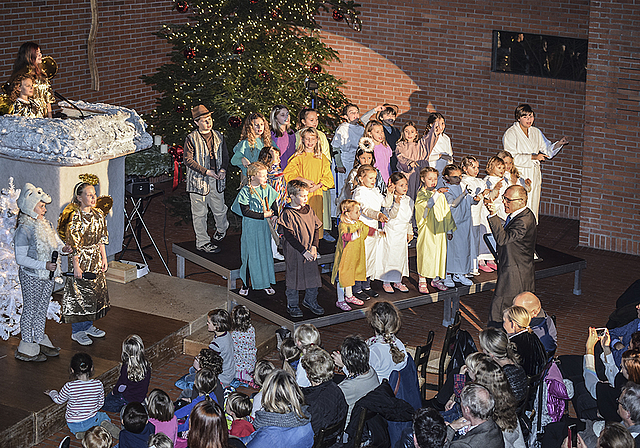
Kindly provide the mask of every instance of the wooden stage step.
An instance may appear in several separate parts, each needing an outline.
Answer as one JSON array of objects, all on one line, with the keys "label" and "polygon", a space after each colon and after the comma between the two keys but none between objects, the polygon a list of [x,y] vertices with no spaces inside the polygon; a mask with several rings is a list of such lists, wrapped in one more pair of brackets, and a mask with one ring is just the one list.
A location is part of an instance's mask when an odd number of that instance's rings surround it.
[{"label": "wooden stage step", "polygon": [[[264,358],[268,355],[275,349],[277,344],[275,332],[279,327],[273,324],[253,321],[253,325],[255,329],[256,334],[257,360]],[[183,352],[188,355],[194,356],[198,355],[201,349],[207,348],[212,339],[212,335],[205,326],[183,339]]]}]

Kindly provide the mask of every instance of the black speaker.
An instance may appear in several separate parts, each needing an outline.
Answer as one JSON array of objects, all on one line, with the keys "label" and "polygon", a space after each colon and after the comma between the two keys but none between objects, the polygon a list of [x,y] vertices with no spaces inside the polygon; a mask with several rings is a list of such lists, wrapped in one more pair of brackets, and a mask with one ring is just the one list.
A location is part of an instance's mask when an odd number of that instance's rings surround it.
[{"label": "black speaker", "polygon": [[138,178],[136,179],[128,179],[125,185],[126,191],[132,196],[136,197],[143,196],[149,194],[151,190],[151,186],[149,180],[145,179]]}]

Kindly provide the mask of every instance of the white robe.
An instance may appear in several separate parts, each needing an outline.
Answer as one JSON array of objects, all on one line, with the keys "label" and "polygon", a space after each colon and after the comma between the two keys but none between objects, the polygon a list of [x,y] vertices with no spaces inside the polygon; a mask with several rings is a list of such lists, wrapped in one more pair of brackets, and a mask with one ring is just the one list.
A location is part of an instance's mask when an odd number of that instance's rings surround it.
[{"label": "white robe", "polygon": [[467,274],[473,270],[473,261],[477,256],[477,251],[473,247],[471,205],[473,201],[473,197],[467,194],[456,204],[455,201],[464,191],[462,185],[454,185],[447,183],[444,185],[449,189],[444,194],[450,208],[456,226],[456,230],[453,234],[452,239],[447,241],[447,273],[454,274]]},{"label": "white robe", "polygon": [[[361,213],[360,220],[371,228],[378,229],[378,221],[372,217],[380,212],[385,198],[376,187],[370,188],[364,186],[360,186],[355,189],[353,196],[353,200],[359,202],[361,206]],[[365,239],[366,272],[367,278],[375,278],[376,270],[376,262],[380,238],[377,233]]]},{"label": "white robe", "polygon": [[531,190],[528,194],[527,206],[531,209],[538,220],[538,215],[541,191],[541,184],[542,178],[541,173],[540,162],[536,160],[532,160],[532,156],[542,153],[548,156],[552,156],[552,149],[554,145],[550,142],[538,128],[530,126],[527,137],[518,122],[516,122],[503,134],[503,147],[513,155],[513,163],[518,169],[522,177],[526,179],[531,179]]},{"label": "white robe", "polygon": [[392,208],[388,211],[390,220],[384,225],[385,234],[381,239],[379,244],[377,260],[377,271],[376,278],[384,282],[402,283],[402,276],[409,276],[408,257],[408,248],[407,235],[413,235],[413,230],[411,222],[413,216],[414,202],[409,196],[404,195],[401,199],[399,204],[394,202]]},{"label": "white robe", "polygon": [[[428,159],[429,166],[437,169],[441,175],[445,166],[453,162],[453,153],[449,136],[444,133],[441,133]],[[448,156],[450,158],[441,158],[444,156]]]},{"label": "white robe", "polygon": [[[485,234],[491,232],[488,226],[488,219],[489,213],[482,200],[477,203],[472,203],[471,207],[472,229],[472,253],[474,257],[473,262],[473,270],[477,270],[478,266],[478,254],[491,254],[482,237]],[[486,188],[486,182],[480,178],[463,175],[462,177],[461,186],[471,191],[470,195],[472,198],[483,192]]]},{"label": "white robe", "polygon": [[494,203],[496,206],[496,211],[498,215],[502,220],[506,220],[507,215],[506,214],[503,201],[502,202],[503,195],[509,185],[508,179],[503,178],[495,176],[487,176],[484,178],[486,185],[487,189],[491,190],[495,187],[498,182],[502,180],[502,185],[499,191],[499,196],[495,199]]}]

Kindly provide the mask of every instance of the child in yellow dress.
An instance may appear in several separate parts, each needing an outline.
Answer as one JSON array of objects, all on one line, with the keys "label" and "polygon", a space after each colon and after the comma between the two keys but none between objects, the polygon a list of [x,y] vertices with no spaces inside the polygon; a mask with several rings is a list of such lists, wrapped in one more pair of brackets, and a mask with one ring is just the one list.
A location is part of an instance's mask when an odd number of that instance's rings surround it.
[{"label": "child in yellow dress", "polygon": [[456,228],[449,206],[444,195],[448,189],[443,187],[436,190],[439,174],[436,168],[428,167],[421,170],[420,177],[424,186],[418,192],[415,204],[415,217],[418,228],[417,249],[417,268],[419,276],[419,291],[424,294],[428,293],[426,278],[432,278],[431,286],[442,291],[449,289],[442,283],[446,273],[447,239],[451,239]]},{"label": "child in yellow dress", "polygon": [[[301,142],[297,147],[296,152],[290,159],[284,171],[284,176],[287,183],[294,179],[300,180],[306,183],[309,187],[309,198],[308,203],[322,222],[323,216],[323,191],[330,189],[334,187],[334,180],[330,168],[330,162],[322,153],[317,130],[310,127],[308,127],[300,131]],[[323,239],[323,229],[320,228],[319,238]]]},{"label": "child in yellow dress", "polygon": [[337,287],[338,299],[336,306],[345,311],[352,310],[348,303],[360,306],[365,303],[353,295],[352,289],[356,281],[366,281],[366,259],[364,242],[367,237],[372,236],[377,232],[376,228],[370,227],[360,220],[360,204],[354,200],[348,199],[340,202],[341,218],[338,228],[339,237],[336,246],[331,282],[338,282]]}]

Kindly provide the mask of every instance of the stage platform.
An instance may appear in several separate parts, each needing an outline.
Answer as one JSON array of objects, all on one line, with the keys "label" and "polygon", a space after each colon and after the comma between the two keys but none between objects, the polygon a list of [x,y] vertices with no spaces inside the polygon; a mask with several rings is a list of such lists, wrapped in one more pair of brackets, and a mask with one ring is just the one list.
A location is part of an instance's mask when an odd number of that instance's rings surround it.
[{"label": "stage platform", "polygon": [[[337,298],[335,285],[330,284],[330,274],[322,274],[323,285],[319,292],[318,302],[325,310],[325,316],[316,316],[302,306],[303,318],[291,318],[286,309],[285,287],[284,280],[277,282],[274,288],[277,294],[268,297],[265,292],[250,290],[249,295],[245,297],[239,295],[237,288],[229,291],[229,307],[239,304],[245,305],[253,312],[277,324],[293,330],[299,325],[307,323],[321,327],[363,318],[366,308],[376,301],[384,300],[392,302],[400,309],[438,302],[444,302],[442,326],[447,326],[451,324],[459,306],[461,296],[483,292],[495,288],[497,273],[482,273],[472,279],[475,285],[469,286],[459,285],[446,291],[438,291],[428,284],[429,294],[421,294],[417,288],[418,279],[415,256],[410,256],[410,278],[404,282],[409,289],[408,293],[396,292],[392,294],[385,293],[379,281],[372,281],[372,288],[379,293],[379,297],[365,302],[363,306],[350,305],[353,309],[347,312],[338,309],[335,304]],[[539,245],[535,247],[540,260],[536,262],[536,279],[540,279],[574,272],[574,285],[573,294],[581,295],[581,271],[586,268],[586,260]],[[303,293],[300,293],[300,302],[303,298]]]},{"label": "stage platform", "polygon": [[112,308],[104,318],[96,322],[96,326],[106,331],[105,338],[96,338],[92,345],[83,347],[70,339],[71,329],[69,325],[48,321],[46,329],[53,343],[62,349],[59,358],[50,358],[44,363],[29,363],[16,360],[14,354],[19,342],[19,337],[13,337],[6,341],[0,341],[0,367],[3,375],[0,384],[0,448],[16,448],[29,447],[44,440],[66,426],[64,415],[65,406],[55,404],[43,391],[50,389],[59,390],[69,379],[68,369],[71,357],[77,352],[84,351],[92,356],[94,364],[94,377],[102,380],[106,391],[110,391],[119,376],[122,342],[126,336],[135,333],[141,336],[145,344],[149,359],[153,366],[159,367],[183,352],[185,338],[205,326],[207,313],[210,309],[227,306],[227,288],[154,273],[150,273],[145,276],[127,284],[108,282]]},{"label": "stage platform", "polygon": [[[215,254],[203,252],[196,249],[195,241],[192,241],[172,244],[172,252],[177,256],[177,276],[184,279],[185,273],[185,259],[221,276],[227,280],[227,287],[231,290],[237,287],[236,283],[239,278],[239,271],[241,264],[240,241],[240,234],[229,234],[220,242],[215,244],[221,248],[221,252]],[[336,243],[329,243],[320,239],[318,265],[333,264]],[[285,268],[285,261],[274,260],[274,268],[275,272],[284,272]]]}]

